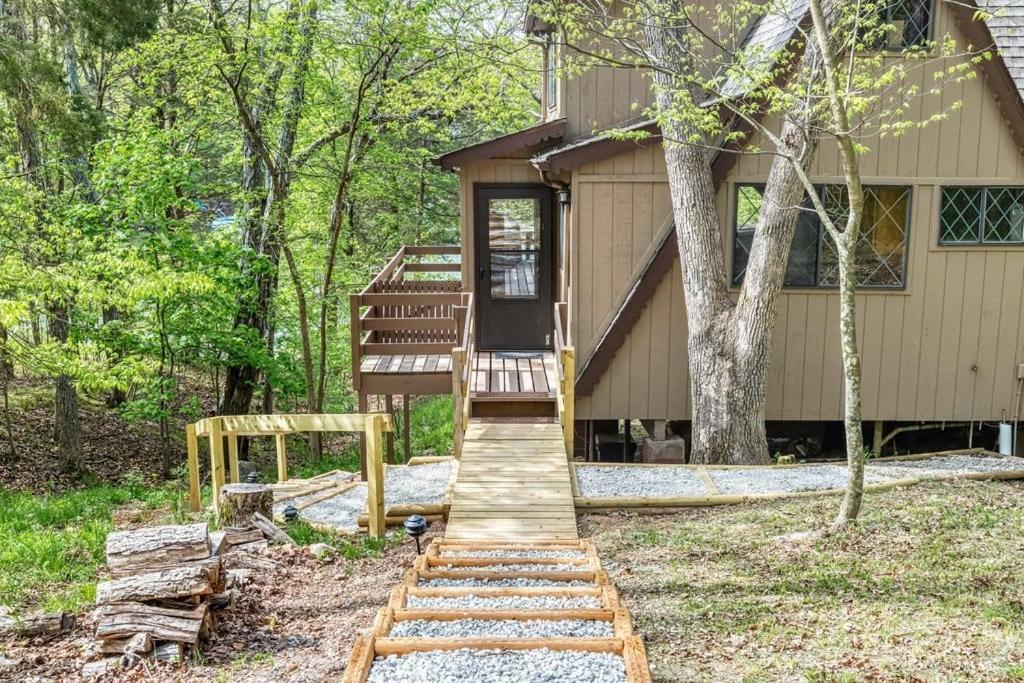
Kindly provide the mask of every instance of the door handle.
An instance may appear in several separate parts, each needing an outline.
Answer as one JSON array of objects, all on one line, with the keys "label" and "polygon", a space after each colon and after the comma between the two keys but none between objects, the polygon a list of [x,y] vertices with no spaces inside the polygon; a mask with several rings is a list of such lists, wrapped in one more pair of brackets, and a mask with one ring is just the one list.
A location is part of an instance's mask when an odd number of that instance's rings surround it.
[{"label": "door handle", "polygon": [[480,266],[478,271],[480,280],[484,280],[485,278],[485,268],[484,266]]}]

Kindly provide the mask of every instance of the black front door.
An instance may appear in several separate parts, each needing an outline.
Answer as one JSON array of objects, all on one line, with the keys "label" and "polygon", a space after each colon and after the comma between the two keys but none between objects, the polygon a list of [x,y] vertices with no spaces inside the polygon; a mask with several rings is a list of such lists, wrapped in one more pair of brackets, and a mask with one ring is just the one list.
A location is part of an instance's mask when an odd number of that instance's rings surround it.
[{"label": "black front door", "polygon": [[475,190],[475,212],[477,335],[479,348],[486,350],[523,349],[536,350],[550,348],[553,323],[552,277],[553,249],[553,195],[550,187],[535,186],[477,186]]}]

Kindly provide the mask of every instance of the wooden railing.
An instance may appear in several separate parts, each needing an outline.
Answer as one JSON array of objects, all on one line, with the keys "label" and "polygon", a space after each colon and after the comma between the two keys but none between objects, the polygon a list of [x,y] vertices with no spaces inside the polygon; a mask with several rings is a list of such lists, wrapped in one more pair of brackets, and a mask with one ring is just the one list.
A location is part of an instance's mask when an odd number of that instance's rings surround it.
[{"label": "wooden railing", "polygon": [[559,421],[562,427],[567,457],[572,460],[574,447],[575,383],[575,349],[568,334],[568,305],[565,301],[554,304],[554,349],[555,363],[558,377],[556,399]]},{"label": "wooden railing", "polygon": [[453,418],[455,426],[454,445],[456,458],[461,456],[462,446],[470,415],[470,401],[473,359],[475,354],[475,319],[472,293],[464,293],[462,305],[456,308],[456,313],[461,322],[459,344],[451,351],[453,410]]},{"label": "wooden railing", "polygon": [[[407,257],[440,256],[460,256],[461,248],[444,246],[403,246],[360,293],[350,295],[353,385],[358,390],[361,385],[361,364],[363,357],[370,355],[417,355],[448,354],[459,343],[460,323],[453,310],[462,303],[462,276],[448,278],[430,277],[429,274],[462,273],[460,260],[428,262],[409,262]],[[413,273],[428,275],[415,278],[406,277]]]},{"label": "wooden railing", "polygon": [[[287,434],[315,432],[363,432],[365,436],[368,457],[367,500],[370,520],[369,529],[371,535],[377,537],[383,536],[385,523],[383,485],[383,460],[382,433],[393,430],[391,416],[384,414],[295,414],[291,415],[251,415],[210,417],[186,426],[186,438],[188,459],[189,503],[193,511],[200,511],[199,437],[208,437],[211,463],[213,509],[219,514],[219,491],[229,481],[236,484],[240,481],[238,458],[238,438],[244,436],[274,436],[276,442],[278,482],[288,480],[287,453],[285,438]],[[225,472],[225,441],[227,445],[227,472]]]}]

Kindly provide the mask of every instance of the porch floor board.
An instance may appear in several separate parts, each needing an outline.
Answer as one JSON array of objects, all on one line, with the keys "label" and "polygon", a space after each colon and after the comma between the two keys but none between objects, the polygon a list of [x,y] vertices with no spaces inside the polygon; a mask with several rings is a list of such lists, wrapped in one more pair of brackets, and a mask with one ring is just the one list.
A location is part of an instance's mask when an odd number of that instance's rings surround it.
[{"label": "porch floor board", "polygon": [[471,390],[473,396],[482,398],[500,396],[511,394],[544,398],[553,398],[557,383],[554,354],[545,350],[540,358],[508,358],[501,352],[481,351],[474,355]]}]

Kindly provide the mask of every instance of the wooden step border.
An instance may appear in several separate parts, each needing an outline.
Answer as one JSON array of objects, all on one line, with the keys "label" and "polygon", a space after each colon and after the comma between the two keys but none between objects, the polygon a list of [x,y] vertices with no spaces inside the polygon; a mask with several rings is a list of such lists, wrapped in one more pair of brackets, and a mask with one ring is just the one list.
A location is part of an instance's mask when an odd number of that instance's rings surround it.
[{"label": "wooden step border", "polygon": [[[511,542],[505,541],[454,541],[450,539],[435,539],[391,591],[388,604],[379,611],[371,629],[356,638],[342,683],[365,683],[376,656],[401,655],[415,652],[472,649],[526,650],[533,649],[569,650],[613,653],[623,657],[627,683],[652,683],[645,645],[635,633],[631,614],[622,606],[617,590],[602,567],[593,542],[564,540]],[[448,620],[464,619],[525,620],[589,619],[612,623],[614,636],[605,638],[395,638],[389,636],[395,623],[415,619]],[[455,597],[469,595],[484,597],[528,596],[575,597],[600,597],[601,607],[557,610],[436,609],[407,607],[408,596]],[[418,581],[435,578],[525,578],[557,580],[583,580],[592,584],[583,586],[475,587],[422,587]],[[583,551],[585,558],[514,558],[473,557],[443,558],[444,549],[461,551],[484,550],[556,550]],[[499,572],[485,570],[489,565],[510,564],[571,564],[580,566],[582,571],[555,571]],[[448,565],[475,568],[439,572],[437,566]]]}]

